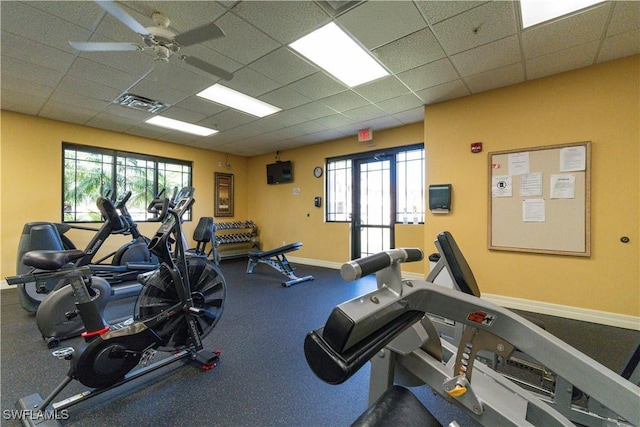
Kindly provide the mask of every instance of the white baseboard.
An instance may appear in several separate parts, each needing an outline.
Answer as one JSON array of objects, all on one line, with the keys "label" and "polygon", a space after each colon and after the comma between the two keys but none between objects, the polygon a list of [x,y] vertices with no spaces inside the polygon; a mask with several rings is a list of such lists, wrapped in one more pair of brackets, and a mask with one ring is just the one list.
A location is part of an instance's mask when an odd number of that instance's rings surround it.
[{"label": "white baseboard", "polygon": [[[634,330],[640,330],[640,317],[568,306],[523,299],[489,294],[482,294],[483,298],[505,308],[520,310],[571,319],[617,327]],[[342,263],[295,257],[288,257],[289,261],[295,263],[339,270],[342,265]],[[405,278],[415,280],[421,280],[425,277],[418,273],[408,272],[402,275]],[[0,280],[0,290],[9,289],[15,289],[15,286],[9,286],[5,280]]]},{"label": "white baseboard", "polygon": [[[530,300],[490,294],[482,294],[482,298],[501,306],[507,308],[548,315],[582,321],[634,330],[640,330],[640,317],[562,305]],[[343,263],[337,263],[303,258],[289,257],[289,261],[301,264],[330,268],[339,270]],[[422,280],[426,277],[418,273],[407,272],[402,274],[404,278],[414,280]]]},{"label": "white baseboard", "polygon": [[640,317],[575,307],[510,297],[488,294],[482,294],[482,298],[492,302],[500,306],[507,308],[571,319],[611,326],[634,330],[640,330]]}]

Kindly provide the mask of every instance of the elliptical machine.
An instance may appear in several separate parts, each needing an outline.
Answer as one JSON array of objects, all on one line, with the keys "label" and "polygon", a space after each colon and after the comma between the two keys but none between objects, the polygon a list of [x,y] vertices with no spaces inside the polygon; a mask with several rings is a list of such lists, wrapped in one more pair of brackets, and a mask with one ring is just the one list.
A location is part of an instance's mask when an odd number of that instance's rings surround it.
[{"label": "elliptical machine", "polygon": [[[100,276],[112,285],[108,292],[118,299],[137,295],[142,287],[135,281],[139,273],[157,268],[158,260],[147,248],[149,240],[140,234],[126,207],[127,202],[132,195],[129,191],[115,206],[109,198],[99,197],[96,204],[105,221],[99,229],[48,222],[32,222],[25,224],[19,243],[16,270],[19,275],[33,272],[33,267],[26,265],[22,260],[25,253],[34,250],[55,250],[76,249],[75,245],[64,235],[71,227],[96,232],[84,250],[84,255],[73,262],[74,266],[91,265],[94,275]],[[60,288],[67,283],[50,279],[19,284],[17,290],[22,309],[35,314],[42,301],[46,299],[51,292]],[[130,234],[132,239],[117,250],[94,262],[94,257],[106,240],[111,234]],[[111,264],[103,263],[111,257]],[[120,215],[116,209],[120,210]]]},{"label": "elliptical machine", "polygon": [[[59,276],[70,280],[76,302],[76,309],[86,328],[83,335],[87,343],[77,353],[70,347],[52,352],[56,356],[70,361],[70,369],[63,380],[45,400],[38,393],[19,399],[15,407],[34,416],[24,420],[32,425],[57,425],[56,416],[62,410],[176,361],[186,359],[206,369],[214,368],[220,353],[204,350],[202,339],[210,333],[222,316],[226,294],[226,281],[217,266],[204,257],[187,257],[182,242],[181,215],[195,203],[193,197],[186,197],[171,209],[167,199],[163,200],[160,211],[161,224],[148,247],[161,261],[160,267],[148,277],[135,305],[134,323],[117,330],[110,330],[91,297],[89,280],[90,268],[85,266],[72,269],[60,269],[65,265],[82,257],[85,252],[78,250],[48,251],[35,251],[25,254],[24,263],[46,272],[10,277],[6,280],[16,283],[37,279],[37,275]],[[73,379],[92,389],[57,402],[52,402]],[[172,352],[170,357],[148,364],[158,350]],[[139,369],[133,370],[138,364],[142,365]]]}]

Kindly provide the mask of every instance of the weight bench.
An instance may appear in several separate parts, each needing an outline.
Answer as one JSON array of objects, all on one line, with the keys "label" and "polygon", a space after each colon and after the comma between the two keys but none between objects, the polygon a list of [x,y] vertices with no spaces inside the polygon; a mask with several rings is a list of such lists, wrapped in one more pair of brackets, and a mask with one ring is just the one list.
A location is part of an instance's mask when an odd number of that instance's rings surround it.
[{"label": "weight bench", "polygon": [[289,278],[289,280],[282,282],[282,287],[290,287],[291,285],[315,279],[312,275],[301,277],[296,276],[294,272],[294,268],[290,265],[284,253],[286,253],[298,250],[302,246],[302,242],[297,242],[266,251],[251,251],[248,253],[249,261],[248,259],[247,273],[253,273],[253,268],[260,263],[266,264],[272,267]]}]

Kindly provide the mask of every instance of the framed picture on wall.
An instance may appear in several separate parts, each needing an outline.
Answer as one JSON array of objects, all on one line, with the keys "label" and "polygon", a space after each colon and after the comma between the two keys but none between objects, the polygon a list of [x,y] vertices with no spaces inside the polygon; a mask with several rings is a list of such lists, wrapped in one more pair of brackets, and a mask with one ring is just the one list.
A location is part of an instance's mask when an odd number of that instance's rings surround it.
[{"label": "framed picture on wall", "polygon": [[234,175],[225,173],[215,172],[214,175],[214,216],[219,217],[234,217],[234,190],[233,185]]}]

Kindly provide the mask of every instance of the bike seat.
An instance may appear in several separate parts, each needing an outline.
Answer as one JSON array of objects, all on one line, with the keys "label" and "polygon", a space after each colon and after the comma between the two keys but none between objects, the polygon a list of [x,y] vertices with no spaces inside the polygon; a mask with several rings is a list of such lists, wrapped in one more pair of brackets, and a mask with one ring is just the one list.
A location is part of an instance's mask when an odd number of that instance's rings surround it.
[{"label": "bike seat", "polygon": [[23,257],[23,264],[43,270],[57,270],[61,268],[66,264],[74,261],[84,256],[85,252],[78,249],[62,250],[64,251],[50,250],[40,250],[27,252]]}]

